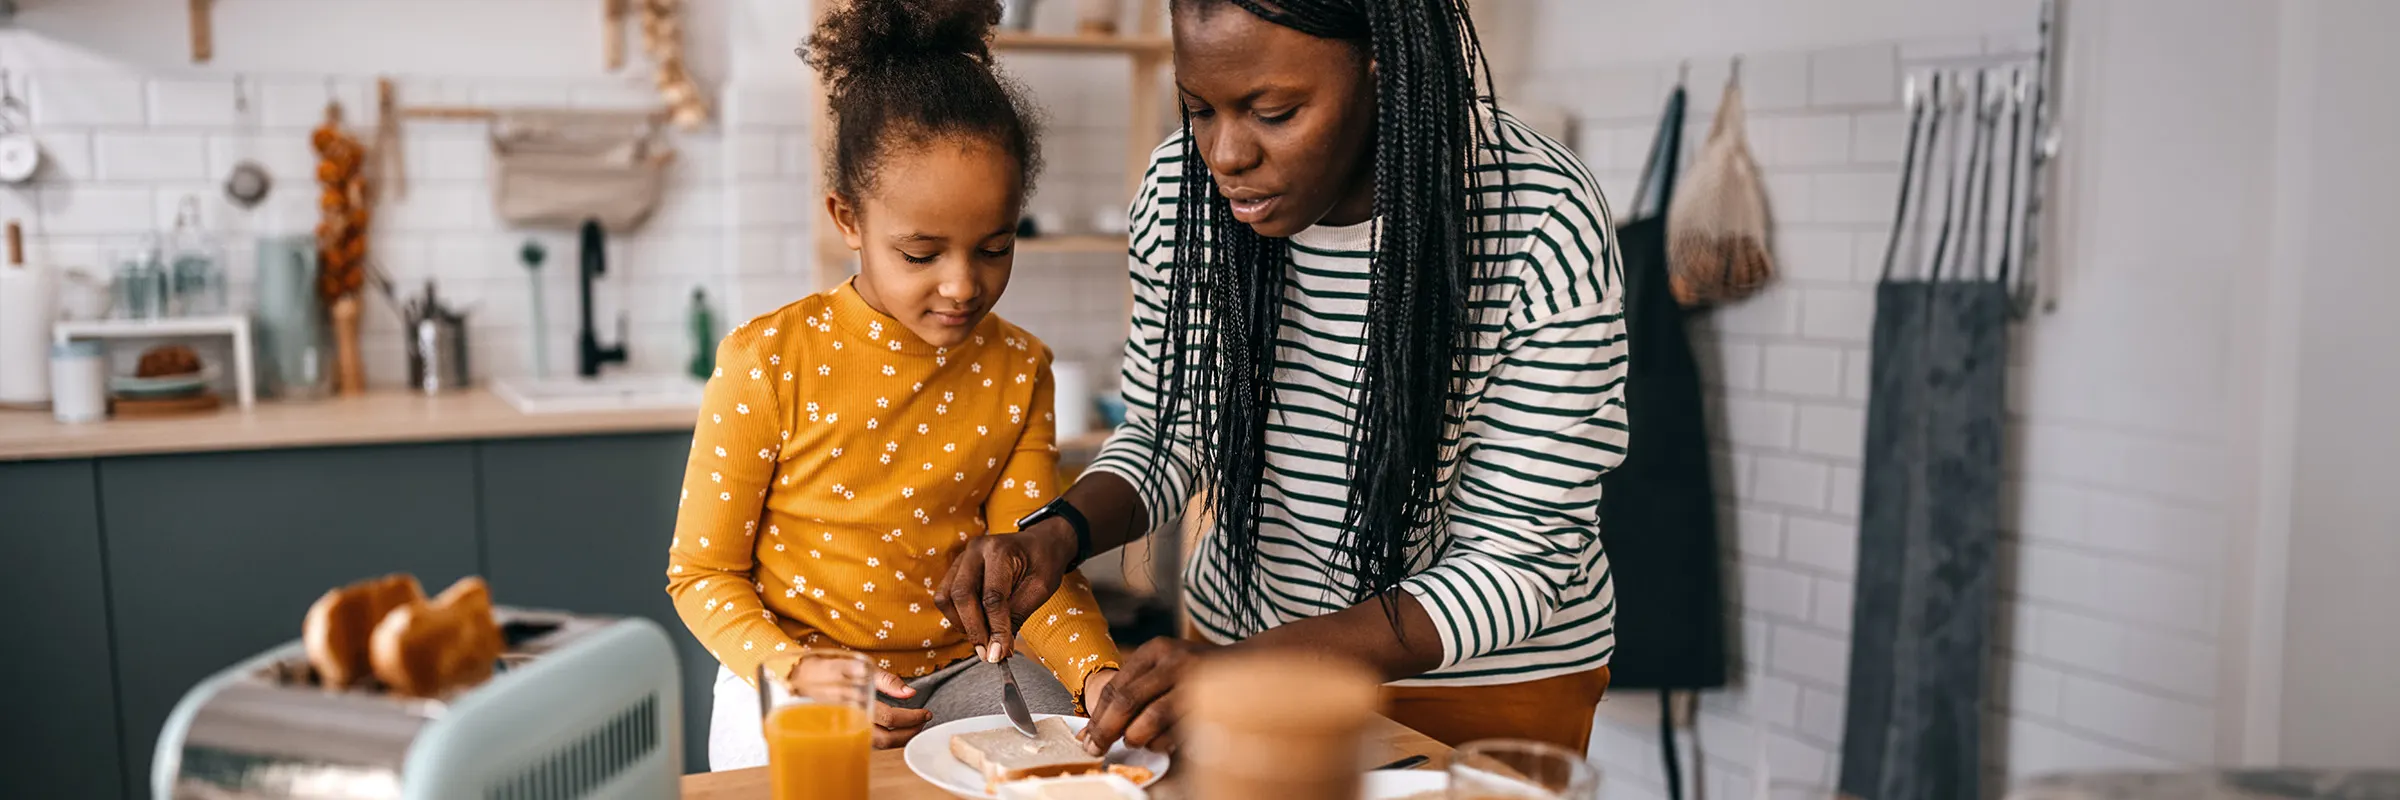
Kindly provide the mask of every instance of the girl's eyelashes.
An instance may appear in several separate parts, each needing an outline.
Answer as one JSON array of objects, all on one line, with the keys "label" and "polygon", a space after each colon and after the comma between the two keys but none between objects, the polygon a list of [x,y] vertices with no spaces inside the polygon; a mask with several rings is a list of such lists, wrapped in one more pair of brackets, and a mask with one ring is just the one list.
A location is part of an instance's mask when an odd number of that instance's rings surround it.
[{"label": "girl's eyelashes", "polygon": [[939,253],[920,256],[902,250],[897,252],[899,252],[903,259],[909,263],[916,264],[930,264],[939,259]]},{"label": "girl's eyelashes", "polygon": [[986,248],[979,250],[979,254],[987,258],[999,258],[1007,256],[1014,252],[1014,243],[1008,245],[994,248]]}]

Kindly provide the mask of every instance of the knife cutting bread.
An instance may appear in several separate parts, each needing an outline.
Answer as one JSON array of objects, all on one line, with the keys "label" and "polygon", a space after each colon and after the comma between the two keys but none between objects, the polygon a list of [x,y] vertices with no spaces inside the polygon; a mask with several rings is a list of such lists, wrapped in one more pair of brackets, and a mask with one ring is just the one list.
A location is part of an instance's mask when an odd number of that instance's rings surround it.
[{"label": "knife cutting bread", "polygon": [[322,685],[335,690],[355,687],[371,676],[393,695],[436,698],[488,680],[504,647],[486,582],[476,577],[463,578],[429,601],[413,575],[393,574],[332,589],[313,604],[303,620],[303,648]]}]

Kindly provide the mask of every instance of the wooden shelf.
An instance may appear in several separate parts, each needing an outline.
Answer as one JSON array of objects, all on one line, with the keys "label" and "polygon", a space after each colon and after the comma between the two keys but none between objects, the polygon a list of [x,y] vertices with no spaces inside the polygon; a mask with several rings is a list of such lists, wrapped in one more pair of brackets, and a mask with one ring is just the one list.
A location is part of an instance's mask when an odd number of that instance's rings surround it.
[{"label": "wooden shelf", "polygon": [[1107,36],[1067,35],[1002,32],[995,35],[994,47],[1001,50],[1016,50],[1046,52],[1094,53],[1105,54],[1113,53],[1149,56],[1165,56],[1172,52],[1172,40],[1163,36]]},{"label": "wooden shelf", "polygon": [[1017,239],[1016,246],[1019,253],[1100,253],[1123,254],[1128,248],[1127,237],[1108,235],[1071,235],[1027,238]]}]

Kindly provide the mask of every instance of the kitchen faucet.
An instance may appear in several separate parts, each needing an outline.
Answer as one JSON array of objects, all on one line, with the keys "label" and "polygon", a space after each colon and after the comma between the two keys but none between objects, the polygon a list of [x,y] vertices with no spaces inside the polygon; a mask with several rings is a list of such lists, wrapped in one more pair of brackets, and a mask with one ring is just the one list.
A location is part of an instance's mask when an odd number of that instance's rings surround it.
[{"label": "kitchen faucet", "polygon": [[618,322],[618,345],[603,348],[599,343],[593,321],[592,298],[592,281],[605,272],[605,239],[597,219],[586,219],[581,230],[581,263],[579,271],[580,316],[578,346],[578,375],[586,379],[597,377],[601,366],[608,363],[624,363],[627,359],[625,344],[628,337],[629,323],[626,314],[620,310]]}]

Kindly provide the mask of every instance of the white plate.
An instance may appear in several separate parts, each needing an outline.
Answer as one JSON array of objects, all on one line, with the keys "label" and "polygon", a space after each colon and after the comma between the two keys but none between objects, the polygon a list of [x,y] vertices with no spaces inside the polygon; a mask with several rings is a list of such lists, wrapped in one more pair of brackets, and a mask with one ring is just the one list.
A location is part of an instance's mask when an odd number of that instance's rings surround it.
[{"label": "white plate", "polygon": [[[949,741],[957,735],[1010,726],[1005,715],[988,715],[949,722],[926,730],[911,740],[904,750],[904,762],[920,777],[957,797],[972,800],[993,800],[993,795],[984,791],[985,780],[981,774],[952,755]],[[1153,776],[1146,786],[1164,776],[1171,762],[1168,756],[1144,750],[1132,749],[1120,742],[1107,754],[1106,761],[1112,764],[1125,764],[1149,770]],[[1036,720],[1058,716],[1074,731],[1081,731],[1089,722],[1085,718],[1048,714],[1034,714]]]},{"label": "white plate", "polygon": [[1447,777],[1442,771],[1416,770],[1392,770],[1374,771],[1367,773],[1363,793],[1364,800],[1397,800],[1414,796],[1421,793],[1444,790],[1447,786]]}]

